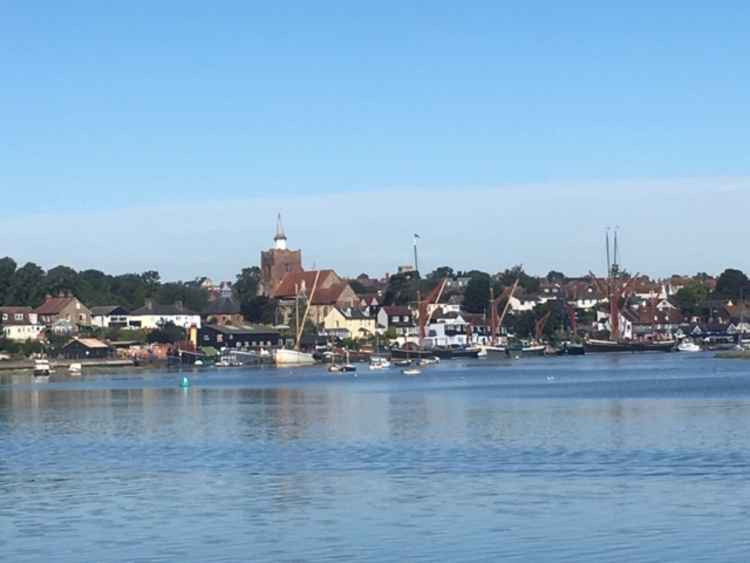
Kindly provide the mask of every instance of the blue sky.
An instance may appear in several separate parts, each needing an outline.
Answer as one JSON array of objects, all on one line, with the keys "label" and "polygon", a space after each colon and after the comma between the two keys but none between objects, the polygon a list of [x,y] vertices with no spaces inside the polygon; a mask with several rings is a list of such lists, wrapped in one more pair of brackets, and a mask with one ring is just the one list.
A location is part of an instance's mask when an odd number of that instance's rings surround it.
[{"label": "blue sky", "polygon": [[[232,3],[138,2],[4,3],[0,8],[0,190],[4,209],[0,253],[46,265],[97,266],[113,272],[158,268],[169,279],[206,274],[227,279],[243,266],[257,263],[259,250],[269,245],[276,210],[284,212],[292,246],[303,248],[306,265],[331,266],[346,274],[381,274],[408,260],[412,231],[421,231],[425,269],[444,264],[495,271],[521,261],[538,274],[554,267],[572,274],[600,268],[604,226],[621,225],[626,267],[659,275],[750,266],[741,240],[749,235],[745,215],[750,175],[746,136],[750,122],[750,78],[745,70],[750,49],[750,8],[744,3],[533,2],[510,6],[497,2],[400,2],[361,4],[349,2]],[[19,224],[34,227],[19,235]]]}]

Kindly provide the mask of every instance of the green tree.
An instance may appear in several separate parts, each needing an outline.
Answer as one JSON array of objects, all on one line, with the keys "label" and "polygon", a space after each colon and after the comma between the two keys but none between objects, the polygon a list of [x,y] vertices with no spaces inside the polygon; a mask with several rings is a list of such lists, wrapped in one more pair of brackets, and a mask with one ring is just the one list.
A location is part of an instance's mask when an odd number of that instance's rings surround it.
[{"label": "green tree", "polygon": [[54,296],[66,291],[75,292],[78,285],[78,273],[73,269],[69,267],[60,265],[48,271],[45,277],[44,282],[45,292]]},{"label": "green tree", "polygon": [[192,287],[180,282],[169,282],[171,283],[162,284],[159,288],[156,298],[159,303],[169,305],[181,301],[185,307],[193,311],[198,312],[203,311],[208,303],[208,292],[204,288]]},{"label": "green tree", "polygon": [[464,293],[463,308],[470,313],[480,313],[485,311],[489,306],[491,280],[489,274],[484,273],[471,278],[466,287]]},{"label": "green tree", "polygon": [[420,279],[419,272],[404,272],[390,276],[383,298],[384,305],[406,305],[416,302],[417,298],[417,290],[420,286]]},{"label": "green tree", "polygon": [[163,324],[158,328],[150,332],[147,337],[148,343],[155,343],[172,344],[186,340],[186,331],[180,327],[171,322],[168,322]]},{"label": "green tree", "polygon": [[0,260],[0,305],[7,304],[11,304],[6,299],[9,293],[13,278],[17,268],[16,262],[11,257],[6,257],[1,259]]},{"label": "green tree", "polygon": [[517,265],[500,273],[496,276],[498,280],[503,287],[509,287],[514,283],[516,279],[519,279],[519,286],[528,292],[533,293],[538,292],[540,283],[538,279],[527,274],[521,265]]},{"label": "green tree", "polygon": [[546,277],[547,281],[551,283],[560,283],[565,281],[566,277],[564,273],[554,270],[550,270]]},{"label": "green tree", "polygon": [[235,296],[239,302],[248,302],[258,294],[258,289],[261,279],[261,272],[260,268],[254,266],[241,269],[243,270],[236,276],[236,280],[233,286],[233,291]]},{"label": "green tree", "polygon": [[717,296],[724,298],[730,298],[737,299],[741,295],[748,296],[750,293],[750,283],[747,276],[740,270],[731,268],[726,270],[718,277],[715,292]]},{"label": "green tree", "polygon": [[264,296],[256,296],[252,299],[241,303],[241,310],[245,319],[253,323],[266,324],[273,324],[275,319],[275,314],[277,305],[277,301]]},{"label": "green tree", "polygon": [[454,278],[455,273],[452,267],[446,266],[442,266],[437,268],[431,272],[426,276],[426,279],[433,280],[437,281],[446,278]]},{"label": "green tree", "polygon": [[672,298],[672,302],[681,310],[683,314],[690,316],[702,315],[705,302],[708,297],[709,293],[708,289],[699,281],[691,281],[690,283],[678,290]]},{"label": "green tree", "polygon": [[15,305],[30,306],[35,307],[41,304],[44,298],[45,291],[44,286],[44,270],[36,264],[29,262],[14,272],[6,298],[6,303]]}]

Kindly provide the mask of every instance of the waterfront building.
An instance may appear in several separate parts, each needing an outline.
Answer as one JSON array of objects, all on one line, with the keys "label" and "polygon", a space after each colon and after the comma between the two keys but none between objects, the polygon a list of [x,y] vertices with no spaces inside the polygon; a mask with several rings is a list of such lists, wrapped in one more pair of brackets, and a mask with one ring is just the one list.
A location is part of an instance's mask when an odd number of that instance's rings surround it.
[{"label": "waterfront building", "polygon": [[201,317],[204,324],[230,325],[238,325],[243,324],[244,318],[241,312],[241,306],[233,297],[224,296],[209,302]]},{"label": "waterfront building", "polygon": [[4,307],[0,307],[0,326],[2,326],[2,334],[6,339],[17,341],[35,340],[43,333],[45,326],[38,322],[38,317],[31,307],[9,306]]},{"label": "waterfront building", "polygon": [[355,308],[348,307],[344,308],[332,307],[324,319],[323,326],[326,332],[330,334],[334,333],[339,337],[356,339],[366,338],[375,334],[377,322],[375,317],[370,315],[365,311]]},{"label": "waterfront building", "polygon": [[166,324],[171,323],[186,330],[192,327],[201,328],[201,316],[185,307],[181,301],[177,301],[174,305],[166,305],[154,303],[152,300],[148,299],[144,306],[132,312],[128,316],[128,327],[136,329],[156,329]]},{"label": "waterfront building", "polygon": [[269,297],[273,296],[277,288],[287,274],[295,274],[303,272],[301,250],[289,250],[287,246],[287,240],[279,214],[277,221],[276,233],[274,237],[274,247],[266,251],[261,251],[261,278],[258,290],[259,294]]},{"label": "waterfront building", "polygon": [[103,359],[112,356],[112,350],[106,343],[94,338],[74,338],[63,347],[63,356],[67,359],[75,359],[79,360],[92,359]]},{"label": "waterfront building", "polygon": [[92,325],[99,328],[127,328],[128,324],[128,311],[123,307],[115,305],[101,306],[91,307],[91,313]]},{"label": "waterfront building", "polygon": [[91,326],[91,312],[85,305],[69,292],[65,292],[55,297],[47,296],[43,304],[36,308],[34,311],[37,315],[40,322],[46,326],[55,328],[68,327],[73,331],[77,330],[78,328]]},{"label": "waterfront building", "polygon": [[417,336],[417,328],[413,313],[408,307],[402,306],[385,306],[380,309],[377,316],[377,326],[384,331],[392,330],[399,336]]},{"label": "waterfront building", "polygon": [[294,315],[294,309],[299,298],[300,309],[306,307],[309,299],[310,308],[308,319],[318,326],[322,324],[327,314],[335,307],[356,307],[359,301],[358,297],[349,284],[337,275],[335,271],[328,269],[317,271],[291,272],[285,275],[272,296],[279,301],[279,307],[286,325]]},{"label": "waterfront building", "polygon": [[281,336],[278,331],[265,327],[256,327],[248,325],[225,325],[213,324],[203,326],[198,332],[199,345],[203,347],[210,346],[218,349],[227,348],[252,348],[256,349],[278,347],[281,342]]}]

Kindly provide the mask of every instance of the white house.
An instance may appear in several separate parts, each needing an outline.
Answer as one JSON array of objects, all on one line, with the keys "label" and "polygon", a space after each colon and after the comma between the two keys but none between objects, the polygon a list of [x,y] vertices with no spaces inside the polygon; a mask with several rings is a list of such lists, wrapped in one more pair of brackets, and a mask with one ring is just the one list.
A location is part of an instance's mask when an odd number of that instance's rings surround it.
[{"label": "white house", "polygon": [[435,319],[428,324],[426,330],[426,336],[424,340],[424,345],[429,347],[442,346],[464,346],[468,344],[469,334],[469,324],[460,313],[438,311]]},{"label": "white house", "polygon": [[200,315],[186,308],[179,301],[173,305],[167,305],[157,304],[147,299],[145,306],[138,309],[132,312],[127,316],[128,322],[128,327],[135,329],[141,328],[148,329],[155,329],[170,323],[182,328],[187,329],[193,326],[199,329],[201,328],[201,319]]},{"label": "white house", "polygon": [[514,295],[509,300],[509,306],[511,311],[515,312],[532,311],[536,305],[541,302],[535,297],[523,297],[525,296],[518,297]]},{"label": "white house", "polygon": [[412,311],[408,307],[398,306],[387,306],[381,308],[377,316],[377,327],[384,330],[393,329],[399,336],[413,336],[417,334],[416,325]]},{"label": "white house", "polygon": [[37,314],[29,307],[0,307],[0,323],[4,337],[9,340],[20,341],[33,340],[37,339],[44,330],[45,326],[39,323]]},{"label": "white house", "polygon": [[128,311],[122,307],[113,305],[107,306],[98,306],[90,308],[92,325],[99,328],[126,328],[128,325]]}]

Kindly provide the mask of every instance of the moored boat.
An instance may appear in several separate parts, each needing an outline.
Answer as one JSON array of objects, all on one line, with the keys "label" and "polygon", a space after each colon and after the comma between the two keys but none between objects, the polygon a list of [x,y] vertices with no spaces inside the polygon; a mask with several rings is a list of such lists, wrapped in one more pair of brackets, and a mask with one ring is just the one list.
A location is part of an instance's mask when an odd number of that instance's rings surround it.
[{"label": "moored boat", "polygon": [[315,360],[312,354],[290,349],[277,349],[274,354],[274,361],[277,366],[292,366],[311,365],[315,363]]},{"label": "moored boat", "polygon": [[675,347],[676,342],[673,340],[655,341],[617,341],[590,339],[584,342],[584,348],[586,353],[619,352],[644,352],[655,351],[668,352],[672,351]]},{"label": "moored boat", "polygon": [[682,341],[677,345],[677,351],[682,352],[699,352],[702,350],[700,346],[690,339],[686,339]]}]

